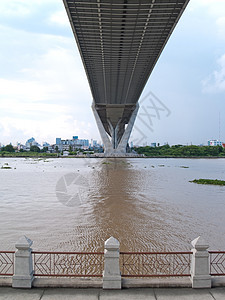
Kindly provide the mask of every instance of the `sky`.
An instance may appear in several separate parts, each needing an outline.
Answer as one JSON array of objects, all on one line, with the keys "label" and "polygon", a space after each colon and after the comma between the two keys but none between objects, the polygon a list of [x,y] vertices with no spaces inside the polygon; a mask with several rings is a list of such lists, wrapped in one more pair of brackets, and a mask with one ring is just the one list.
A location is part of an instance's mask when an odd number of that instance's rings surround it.
[{"label": "sky", "polygon": [[[91,108],[92,97],[86,76],[62,0],[0,0],[0,143],[4,145],[8,144],[25,143],[27,139],[33,137],[41,144],[46,141],[50,143],[55,143],[55,138],[69,139],[76,134],[80,138],[101,140],[98,131]],[[207,144],[208,139],[219,139],[225,142],[225,0],[190,0],[188,5],[156,65],[146,85],[140,98],[140,108],[130,140],[135,144],[144,145],[152,143],[187,144]]]}]

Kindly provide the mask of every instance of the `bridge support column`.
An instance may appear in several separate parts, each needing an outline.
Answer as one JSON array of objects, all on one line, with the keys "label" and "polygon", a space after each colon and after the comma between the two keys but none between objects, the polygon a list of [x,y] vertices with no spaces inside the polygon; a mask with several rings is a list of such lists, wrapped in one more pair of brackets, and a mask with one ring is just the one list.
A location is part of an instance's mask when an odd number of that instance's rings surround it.
[{"label": "bridge support column", "polygon": [[113,151],[113,147],[108,135],[107,134],[102,123],[97,111],[95,107],[95,103],[93,101],[92,108],[97,125],[105,148],[105,153],[108,154],[112,153]]},{"label": "bridge support column", "polygon": [[92,107],[92,108],[96,121],[104,146],[105,150],[105,155],[108,156],[114,156],[125,155],[127,146],[133,127],[138,112],[139,106],[138,102],[135,109],[132,114],[125,130],[122,137],[118,143],[117,137],[118,125],[114,129],[111,125],[111,136],[112,134],[111,141],[105,130],[101,120],[95,107],[95,105],[93,102]]},{"label": "bridge support column", "polygon": [[134,123],[136,119],[139,107],[139,105],[137,102],[136,107],[132,114],[128,124],[122,137],[117,148],[118,153],[126,153],[126,148],[132,131]]}]

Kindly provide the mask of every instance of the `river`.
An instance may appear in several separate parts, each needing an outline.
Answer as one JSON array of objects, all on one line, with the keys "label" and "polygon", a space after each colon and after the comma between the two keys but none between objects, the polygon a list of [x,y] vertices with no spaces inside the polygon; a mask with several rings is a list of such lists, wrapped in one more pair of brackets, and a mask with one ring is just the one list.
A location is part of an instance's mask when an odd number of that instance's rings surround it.
[{"label": "river", "polygon": [[[120,241],[122,251],[140,251],[187,250],[191,248],[190,242],[199,235],[203,236],[213,250],[225,250],[225,186],[199,185],[188,181],[200,178],[225,179],[225,159],[164,159],[126,158],[122,159],[90,158],[57,158],[53,159],[23,158],[0,158],[0,250],[13,250],[15,243],[21,235],[25,235],[34,241],[33,250],[84,251],[94,251],[103,250],[104,241],[112,235]],[[2,166],[12,167],[10,169],[1,169]]]}]

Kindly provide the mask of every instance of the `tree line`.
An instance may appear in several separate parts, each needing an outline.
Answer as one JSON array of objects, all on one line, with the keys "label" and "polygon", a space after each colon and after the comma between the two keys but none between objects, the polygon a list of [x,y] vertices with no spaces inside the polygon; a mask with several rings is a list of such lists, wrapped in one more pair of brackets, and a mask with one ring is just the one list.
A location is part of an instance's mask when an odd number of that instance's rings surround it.
[{"label": "tree line", "polygon": [[[48,147],[43,147],[42,151],[38,146],[34,145],[32,146],[31,146],[29,151],[31,152],[35,152],[37,153],[42,152],[46,152],[48,151]],[[8,145],[7,145],[1,148],[0,151],[3,152],[8,152],[12,153],[16,151],[15,150],[14,147],[10,144]],[[22,152],[25,150],[21,149],[20,152]]]},{"label": "tree line", "polygon": [[181,145],[175,145],[171,146],[167,144],[165,145],[156,147],[152,147],[148,146],[135,148],[135,151],[139,154],[144,154],[145,156],[162,157],[225,157],[225,149],[221,146],[201,146],[191,145],[187,146]]}]

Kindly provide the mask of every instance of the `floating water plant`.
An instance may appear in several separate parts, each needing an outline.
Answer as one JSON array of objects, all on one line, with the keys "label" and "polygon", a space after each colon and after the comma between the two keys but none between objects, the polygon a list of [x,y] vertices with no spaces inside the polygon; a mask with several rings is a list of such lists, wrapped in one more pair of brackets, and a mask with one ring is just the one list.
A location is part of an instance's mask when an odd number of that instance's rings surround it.
[{"label": "floating water plant", "polygon": [[212,179],[194,179],[193,181],[189,181],[191,182],[199,184],[215,185],[225,186],[225,182],[224,180]]},{"label": "floating water plant", "polygon": [[3,169],[12,169],[10,166],[4,165],[0,168]]}]

